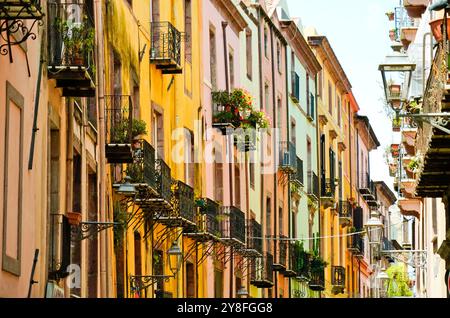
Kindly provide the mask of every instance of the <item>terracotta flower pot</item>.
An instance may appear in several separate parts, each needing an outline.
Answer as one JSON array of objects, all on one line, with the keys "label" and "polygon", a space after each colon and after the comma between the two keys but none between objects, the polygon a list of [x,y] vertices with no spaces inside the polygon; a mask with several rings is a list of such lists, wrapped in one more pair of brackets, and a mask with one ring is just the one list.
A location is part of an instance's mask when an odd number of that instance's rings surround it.
[{"label": "terracotta flower pot", "polygon": [[[443,19],[441,18],[442,19],[437,19],[430,22],[431,32],[432,30],[433,35],[437,42],[441,42],[443,39],[442,30],[443,32]],[[450,17],[448,17],[447,20],[447,39],[449,39],[450,29]]]}]

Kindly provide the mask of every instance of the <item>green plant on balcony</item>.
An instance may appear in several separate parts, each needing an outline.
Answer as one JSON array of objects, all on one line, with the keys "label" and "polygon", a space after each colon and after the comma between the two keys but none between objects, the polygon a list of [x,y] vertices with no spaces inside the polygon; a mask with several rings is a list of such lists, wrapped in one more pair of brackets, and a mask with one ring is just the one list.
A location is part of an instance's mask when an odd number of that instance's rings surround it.
[{"label": "green plant on balcony", "polygon": [[95,37],[94,28],[91,27],[87,17],[85,15],[82,22],[74,22],[67,20],[63,21],[59,18],[55,19],[55,26],[61,33],[64,46],[66,60],[69,59],[70,64],[79,65],[86,65],[85,58],[89,57],[93,60],[94,45]]},{"label": "green plant on balcony", "polygon": [[[127,120],[124,120],[115,125],[113,130],[111,139],[117,143],[128,143],[128,134],[129,124]],[[141,135],[147,135],[146,121],[138,119],[132,119],[132,139],[133,139]]]},{"label": "green plant on balcony", "polygon": [[409,170],[415,173],[419,169],[420,165],[420,159],[417,157],[412,157],[410,161],[407,166],[408,170]]},{"label": "green plant on balcony", "polygon": [[401,118],[397,117],[399,118],[393,118],[392,121],[392,128],[394,132],[396,132],[400,131],[401,127]]},{"label": "green plant on balcony", "polygon": [[399,144],[391,144],[391,148],[390,149],[392,157],[395,158],[399,157]]},{"label": "green plant on balcony", "polygon": [[406,111],[412,114],[419,114],[422,110],[422,103],[417,102],[416,100],[412,100],[412,101],[406,103],[405,107]]},{"label": "green plant on balcony", "polygon": [[212,94],[213,102],[221,107],[218,107],[219,111],[213,116],[213,123],[231,123],[234,127],[243,129],[252,128],[269,128],[269,120],[263,111],[255,110],[253,106],[253,98],[245,89],[236,88],[230,93],[223,91],[213,92]]}]

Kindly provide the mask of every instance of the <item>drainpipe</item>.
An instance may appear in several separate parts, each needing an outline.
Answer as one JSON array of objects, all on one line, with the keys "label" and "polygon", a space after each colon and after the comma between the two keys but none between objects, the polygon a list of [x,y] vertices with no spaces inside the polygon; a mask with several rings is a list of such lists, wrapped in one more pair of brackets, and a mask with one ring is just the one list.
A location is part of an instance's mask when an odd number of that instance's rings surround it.
[{"label": "drainpipe", "polygon": [[[351,130],[351,126],[353,115],[352,117],[350,102],[348,105],[348,119],[349,123],[348,127],[349,145],[349,154],[350,174],[350,187],[351,195],[353,198],[352,194],[353,188],[353,170],[352,151],[352,147]],[[350,259],[351,271],[350,271],[352,274],[351,278],[352,282],[351,290],[353,291],[353,285],[354,287],[353,280],[353,253],[349,253],[350,255]],[[351,237],[347,237],[347,241],[349,238]],[[352,216],[352,221],[353,219],[353,214]],[[348,244],[347,242],[347,246],[348,248]],[[352,238],[354,237],[353,235]]]},{"label": "drainpipe", "polygon": [[[314,111],[314,117],[316,118],[313,118],[316,125],[316,161],[316,168],[317,174],[319,177],[320,173],[320,165],[321,167],[320,158],[320,146],[319,148],[320,135],[318,119],[319,110],[318,105],[317,75],[316,73],[315,80],[315,104],[316,108]],[[319,235],[321,234],[321,228],[322,224],[321,223],[320,211],[321,201],[320,203],[321,198],[320,194],[321,184],[321,178],[318,177],[319,183],[318,206],[318,210],[316,210],[316,214],[318,219],[318,223]],[[324,244],[320,244],[320,238],[319,241],[319,245],[318,243],[319,252],[322,256],[323,258],[323,251],[321,248]],[[319,293],[320,298],[322,298],[322,293]]]},{"label": "drainpipe", "polygon": [[[232,135],[226,135],[227,145],[229,152],[229,177],[230,199],[229,203],[231,207],[234,203],[233,198],[233,181],[232,177],[233,165],[233,152],[232,139]],[[226,29],[228,25],[228,22],[222,21],[223,45],[224,55],[225,75],[225,80],[226,90],[229,94],[230,91],[228,62],[227,45]],[[233,249],[230,245],[230,264],[229,287],[229,297],[233,299]]]},{"label": "drainpipe", "polygon": [[[289,110],[290,110],[289,103],[289,91],[288,86],[289,80],[288,76],[291,74],[288,70],[288,58],[287,47],[286,45],[285,54],[285,58],[286,92],[286,116],[287,136],[287,140],[290,140],[290,120],[289,122],[290,117]],[[291,222],[291,197],[290,184],[288,181],[288,213],[288,237],[292,239]],[[291,277],[288,280],[288,297],[291,298]],[[289,257],[287,266],[289,266],[289,261],[291,257],[289,247],[291,245],[288,245],[288,252]],[[287,242],[290,244],[290,241]],[[290,64],[292,65],[292,61]]]},{"label": "drainpipe", "polygon": [[[275,77],[276,67],[274,61],[274,45],[273,32],[273,28],[271,25],[270,30],[271,45],[272,77],[272,91],[273,97],[272,95],[273,105],[273,120],[274,126],[276,126],[277,120],[277,110],[276,95],[275,84],[276,86]],[[274,210],[273,216],[274,222],[274,227],[273,229],[274,237],[277,237],[277,215],[278,211],[277,196],[277,171],[275,171],[274,176],[274,202],[273,200]],[[274,284],[275,294],[274,292],[275,298],[278,298],[278,273],[275,274]],[[277,259],[277,239],[274,242],[274,259]],[[277,142],[276,133],[275,136],[275,144],[273,149],[277,150],[279,145]],[[272,152],[275,158],[277,157],[276,153]]]},{"label": "drainpipe", "polygon": [[[66,212],[82,212],[80,211],[73,211],[73,152],[73,133],[74,129],[73,125],[74,113],[74,101],[70,98],[65,98],[64,101],[67,105],[67,115],[66,120],[67,129],[66,142],[67,142],[66,153]],[[70,296],[70,288],[65,283],[65,294]]]},{"label": "drainpipe", "polygon": [[[258,41],[259,71],[260,81],[259,85],[260,89],[260,107],[261,109],[264,103],[264,106],[266,102],[263,98],[263,83],[264,85],[262,70],[262,59],[263,59],[261,39],[262,34],[261,29],[262,25],[261,22],[261,18],[260,7],[257,7],[257,16],[258,24]],[[262,229],[262,233],[264,233],[265,224],[264,221],[264,213],[263,209],[264,205],[264,180],[265,174],[261,174],[261,170],[260,171],[260,197],[261,213],[260,217]],[[262,158],[262,156],[264,149],[261,149],[260,154]],[[264,290],[261,294],[264,295]],[[263,238],[263,245],[265,240]],[[261,169],[261,164],[259,168]],[[261,236],[264,237],[264,235]],[[267,246],[266,249],[267,252]]]},{"label": "drainpipe", "polygon": [[[99,163],[98,167],[99,173],[99,222],[107,222],[106,209],[106,183],[107,179],[106,172],[105,147],[105,132],[104,113],[105,109],[104,100],[104,63],[105,65],[104,54],[103,27],[102,4],[102,0],[95,0],[95,10],[97,49],[97,90],[98,114],[99,118],[98,125],[98,137]],[[111,292],[109,284],[109,275],[107,261],[108,259],[112,259],[109,254],[108,245],[107,234],[110,230],[99,232],[100,238],[100,297],[104,298],[109,297]]]}]

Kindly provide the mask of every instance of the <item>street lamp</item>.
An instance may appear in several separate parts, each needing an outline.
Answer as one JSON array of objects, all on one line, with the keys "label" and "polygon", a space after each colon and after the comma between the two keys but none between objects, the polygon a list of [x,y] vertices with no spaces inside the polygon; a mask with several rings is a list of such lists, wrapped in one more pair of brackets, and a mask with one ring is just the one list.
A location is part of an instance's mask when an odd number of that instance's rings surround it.
[{"label": "street lamp", "polygon": [[183,254],[179,246],[177,241],[173,241],[171,248],[167,251],[168,257],[169,267],[174,276],[175,276],[178,271],[179,271],[181,267],[182,259]]},{"label": "street lamp", "polygon": [[117,193],[123,195],[127,197],[131,197],[135,195],[137,191],[136,192],[136,187],[129,181],[131,181],[131,177],[127,176],[124,177],[125,182],[120,185],[117,191]]},{"label": "street lamp", "polygon": [[385,298],[387,296],[387,292],[389,281],[389,277],[386,272],[384,268],[382,268],[379,272],[376,278],[377,278],[379,282],[379,286],[380,296],[381,298]]},{"label": "street lamp", "polygon": [[383,223],[381,221],[377,215],[375,210],[375,212],[371,214],[371,218],[368,221],[364,226],[369,240],[369,244],[381,244],[382,234],[382,230],[384,227]]},{"label": "street lamp", "polygon": [[402,103],[408,99],[408,94],[413,72],[416,68],[416,64],[410,61],[407,54],[395,51],[388,55],[387,55],[383,63],[379,65],[379,70],[382,75],[383,83],[386,99],[392,108],[398,113],[401,109]]}]

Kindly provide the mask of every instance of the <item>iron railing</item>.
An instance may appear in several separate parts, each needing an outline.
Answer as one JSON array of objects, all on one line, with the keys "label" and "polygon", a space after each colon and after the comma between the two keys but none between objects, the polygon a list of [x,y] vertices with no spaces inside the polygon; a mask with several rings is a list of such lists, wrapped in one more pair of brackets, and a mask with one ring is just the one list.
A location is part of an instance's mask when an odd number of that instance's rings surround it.
[{"label": "iron railing", "polygon": [[181,66],[181,34],[168,20],[163,22],[151,22],[150,26],[151,32],[151,41],[150,62],[157,64],[169,64],[174,63],[178,66]]},{"label": "iron railing", "polygon": [[282,270],[286,267],[287,255],[287,241],[285,240],[287,237],[283,235],[280,236],[281,239],[277,241],[277,258],[274,265],[274,269],[278,270]]},{"label": "iron railing", "polygon": [[362,255],[364,251],[364,241],[360,234],[354,234],[347,237],[347,248],[351,251],[356,255]]},{"label": "iron railing", "polygon": [[283,170],[287,171],[291,173],[295,173],[297,170],[297,164],[296,147],[292,142],[282,141],[281,141],[279,145],[280,149],[279,154],[279,166],[281,170]]},{"label": "iron railing", "polygon": [[303,164],[303,162],[297,155],[296,159],[297,163],[296,164],[296,172],[294,176],[292,181],[300,185],[303,185],[304,183]]},{"label": "iron railing", "polygon": [[250,249],[255,250],[259,253],[262,254],[263,250],[262,241],[260,238],[262,237],[262,227],[260,223],[259,223],[254,219],[247,219],[247,248]]},{"label": "iron railing", "polygon": [[345,268],[341,266],[332,266],[331,269],[331,277],[332,285],[336,287],[345,287]]},{"label": "iron railing", "polygon": [[392,242],[392,241],[385,237],[383,237],[382,242],[382,250],[395,250],[395,248]]},{"label": "iron railing", "polygon": [[42,11],[43,12],[40,0],[0,0],[0,20],[34,19],[41,19],[43,15]]},{"label": "iron railing", "polygon": [[155,165],[155,149],[145,140],[140,141],[142,145],[142,149],[134,149],[134,163],[128,165],[126,171],[128,176],[131,177],[131,182],[137,184],[147,184],[149,187],[154,188],[156,187],[156,181],[155,176],[156,172]]},{"label": "iron railing", "polygon": [[198,225],[199,223],[199,228],[202,232],[207,233],[216,237],[220,238],[221,236],[220,227],[219,216],[220,211],[219,204],[212,200],[207,197],[205,206],[199,209],[199,218]]},{"label": "iron railing", "polygon": [[227,207],[222,207],[221,216],[223,219],[221,225],[222,238],[226,240],[231,240],[236,241],[241,244],[245,244],[245,215],[239,208],[232,206],[225,206]]},{"label": "iron railing", "polygon": [[332,198],[334,197],[336,188],[335,181],[334,179],[326,178],[322,178],[321,189],[321,197],[328,197]]},{"label": "iron railing", "polygon": [[156,189],[160,197],[169,202],[171,198],[172,191],[171,190],[171,171],[169,167],[166,162],[162,159],[157,159],[155,167],[156,167],[155,171]]},{"label": "iron railing", "polygon": [[92,17],[93,12],[91,7],[86,4],[80,3],[58,3],[50,2],[48,5],[48,27],[48,64],[50,68],[55,67],[74,67],[87,69],[92,79],[95,79],[94,68],[95,70],[94,47],[95,36],[94,27],[94,23]]},{"label": "iron railing", "polygon": [[312,171],[308,171],[308,190],[307,190],[309,195],[313,195],[317,198],[319,198],[319,179],[317,175]]},{"label": "iron railing", "polygon": [[347,200],[343,201],[344,200],[340,200],[339,203],[339,209],[338,207],[339,213],[339,217],[342,218],[347,218],[352,219],[352,210],[353,208],[351,203]]},{"label": "iron railing", "polygon": [[132,122],[133,108],[131,96],[127,95],[105,95],[105,119],[106,127],[105,131],[106,135],[106,144],[132,144]]},{"label": "iron railing", "polygon": [[179,180],[173,182],[173,199],[172,203],[174,210],[175,215],[193,223],[196,223],[196,219],[194,197],[194,189],[188,185]]},{"label": "iron railing", "polygon": [[311,271],[311,277],[309,283],[309,288],[314,291],[323,291],[325,288],[325,270],[323,269],[324,270],[319,270]]}]

